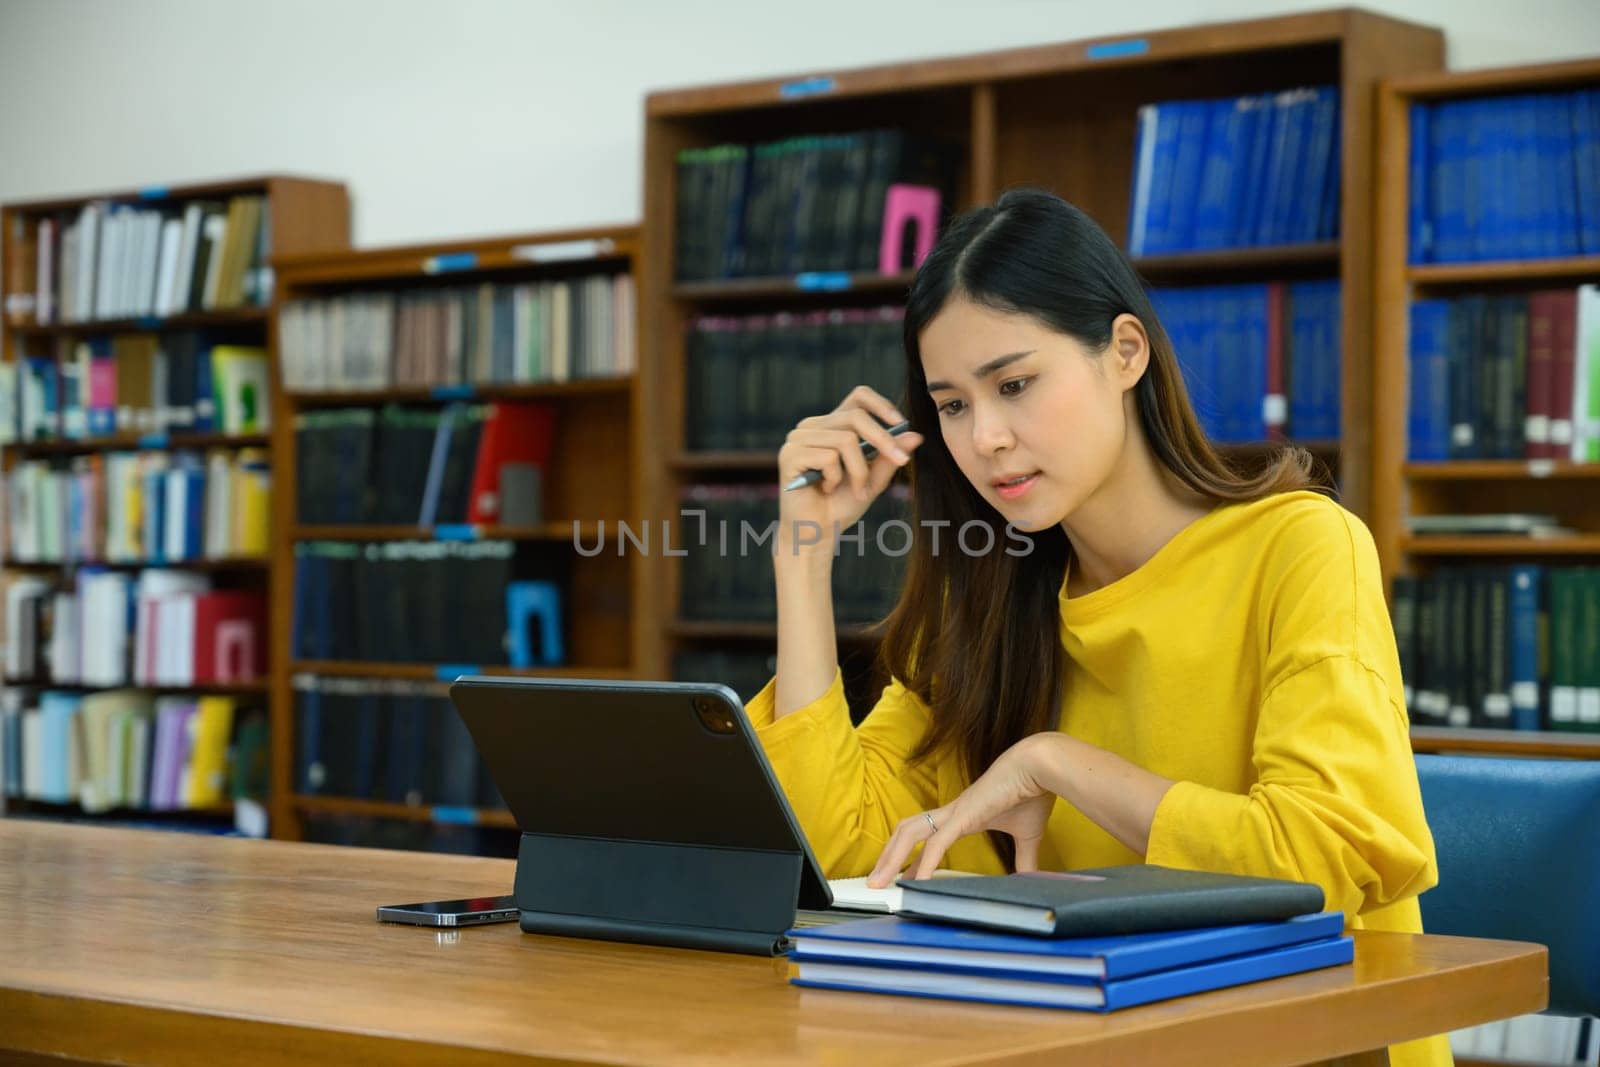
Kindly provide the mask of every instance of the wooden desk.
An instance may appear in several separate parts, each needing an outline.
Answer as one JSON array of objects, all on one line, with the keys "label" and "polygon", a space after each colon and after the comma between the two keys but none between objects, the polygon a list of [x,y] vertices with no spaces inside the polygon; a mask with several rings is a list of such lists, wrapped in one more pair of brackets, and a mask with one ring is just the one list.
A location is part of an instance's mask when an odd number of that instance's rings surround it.
[{"label": "wooden desk", "polygon": [[1356,964],[1101,1016],[801,989],[786,984],[786,961],[525,935],[510,924],[448,932],[376,924],[376,905],[509,892],[514,868],[509,861],[239,840],[0,819],[0,898],[6,909],[0,949],[0,1047],[4,1063],[79,1061],[177,1065],[354,1064],[637,1064],[744,1063],[1003,1064],[1282,1065],[1328,1060],[1348,1065],[1385,1063],[1387,1044],[1540,1009],[1547,997],[1547,954],[1542,946],[1430,936],[1358,934]]}]

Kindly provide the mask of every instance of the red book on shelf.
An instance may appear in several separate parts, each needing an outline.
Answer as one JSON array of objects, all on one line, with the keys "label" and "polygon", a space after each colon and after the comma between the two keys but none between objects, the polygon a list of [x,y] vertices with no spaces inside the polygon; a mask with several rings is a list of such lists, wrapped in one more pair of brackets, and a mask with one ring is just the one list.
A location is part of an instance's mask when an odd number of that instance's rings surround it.
[{"label": "red book on shelf", "polygon": [[215,591],[196,596],[195,617],[194,681],[196,685],[251,682],[261,677],[266,671],[266,601],[260,591]]},{"label": "red book on shelf", "polygon": [[1265,438],[1270,439],[1283,439],[1286,435],[1288,407],[1285,385],[1286,284],[1276,281],[1267,286],[1266,394],[1263,401],[1262,416]]},{"label": "red book on shelf", "polygon": [[1534,292],[1528,296],[1528,332],[1525,436],[1526,440],[1526,457],[1530,459],[1554,458],[1555,454],[1550,438],[1551,421],[1555,413],[1554,366],[1555,299],[1561,294],[1549,292]]},{"label": "red book on shelf", "polygon": [[1552,374],[1553,380],[1549,454],[1552,458],[1569,459],[1572,453],[1576,346],[1577,290],[1569,289],[1550,294],[1554,327],[1552,332],[1553,342]]},{"label": "red book on shelf", "polygon": [[527,402],[498,402],[492,405],[484,423],[473,475],[467,522],[474,525],[494,525],[500,523],[505,513],[502,474],[506,467],[516,465],[532,466],[542,472],[547,469],[555,434],[555,410],[549,405]]}]

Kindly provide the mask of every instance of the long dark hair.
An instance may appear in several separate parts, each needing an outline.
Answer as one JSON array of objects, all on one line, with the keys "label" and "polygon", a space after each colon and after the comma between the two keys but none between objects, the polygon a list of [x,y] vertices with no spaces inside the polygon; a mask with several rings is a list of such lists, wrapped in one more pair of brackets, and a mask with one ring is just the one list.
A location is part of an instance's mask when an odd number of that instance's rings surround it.
[{"label": "long dark hair", "polygon": [[[969,782],[1024,736],[1056,727],[1067,661],[1059,634],[1059,594],[1072,548],[1059,524],[1033,534],[1011,533],[1032,540],[1032,551],[1022,555],[1019,544],[981,554],[946,551],[935,558],[924,522],[947,520],[951,532],[974,520],[989,524],[1000,547],[1005,520],[965,478],[944,443],[922,363],[919,335],[952,298],[959,296],[995,310],[1025,314],[1098,354],[1108,348],[1114,318],[1128,312],[1141,321],[1149,340],[1148,368],[1134,390],[1139,421],[1158,461],[1186,487],[1216,502],[1246,501],[1311,485],[1311,457],[1287,446],[1248,473],[1228,462],[1208,441],[1191,407],[1173,348],[1132,265],[1100,227],[1080,210],[1046,191],[1016,190],[953,221],[914,277],[904,321],[907,417],[925,442],[917,452],[911,482],[913,539],[902,597],[885,623],[882,666],[932,709],[931,725],[912,759],[954,749]],[[1009,836],[990,834],[1008,866],[1013,856]]]}]

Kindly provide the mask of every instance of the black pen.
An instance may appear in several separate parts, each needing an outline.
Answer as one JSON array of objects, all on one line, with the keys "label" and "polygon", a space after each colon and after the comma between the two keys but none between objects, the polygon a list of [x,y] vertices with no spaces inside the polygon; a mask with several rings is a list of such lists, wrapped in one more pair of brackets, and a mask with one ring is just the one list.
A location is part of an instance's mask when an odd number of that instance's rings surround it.
[{"label": "black pen", "polygon": [[[823,472],[816,469],[808,469],[783,486],[784,491],[791,491],[817,484],[825,478]],[[861,447],[863,456],[869,463],[877,457],[879,451],[873,444],[863,441]],[[886,432],[893,437],[907,432],[910,428],[909,421],[904,421],[886,428]]]}]

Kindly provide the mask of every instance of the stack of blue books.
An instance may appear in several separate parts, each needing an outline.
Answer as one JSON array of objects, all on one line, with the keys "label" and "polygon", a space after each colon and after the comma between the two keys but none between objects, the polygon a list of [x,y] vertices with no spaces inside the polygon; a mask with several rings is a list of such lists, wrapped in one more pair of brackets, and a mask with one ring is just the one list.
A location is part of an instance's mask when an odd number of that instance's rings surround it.
[{"label": "stack of blue books", "polygon": [[1050,938],[1001,933],[898,916],[865,919],[791,931],[792,983],[800,986],[1104,1012],[1353,962],[1353,939],[1343,935],[1343,914],[1324,911],[1280,921],[1104,937]]}]

